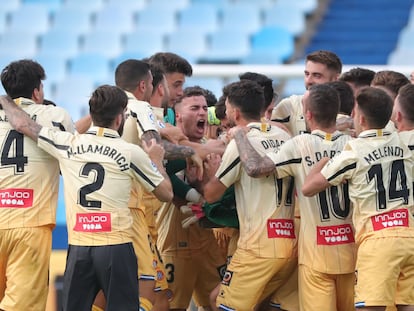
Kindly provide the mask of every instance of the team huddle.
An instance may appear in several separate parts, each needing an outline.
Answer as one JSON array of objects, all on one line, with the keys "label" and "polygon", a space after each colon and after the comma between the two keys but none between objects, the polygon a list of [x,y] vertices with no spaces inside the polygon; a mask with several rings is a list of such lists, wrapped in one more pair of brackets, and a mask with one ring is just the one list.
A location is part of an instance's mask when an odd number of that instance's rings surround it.
[{"label": "team huddle", "polygon": [[[271,79],[260,73],[248,72],[240,74],[239,81],[226,85],[219,100],[201,85],[183,88],[186,77],[192,76],[192,67],[184,58],[172,53],[157,53],[144,60],[129,59],[119,64],[115,71],[115,86],[101,85],[90,95],[88,115],[74,123],[66,110],[44,99],[42,80],[47,77],[40,63],[29,60],[13,61],[1,71],[1,82],[7,94],[0,97],[1,168],[0,173],[0,311],[45,310],[48,292],[48,273],[59,186],[64,189],[68,244],[67,259],[63,282],[62,305],[64,311],[135,310],[186,310],[192,302],[201,310],[285,310],[289,311],[414,310],[414,82],[399,72],[355,68],[343,74],[341,60],[331,51],[316,51],[306,56],[304,76],[306,92],[283,99],[278,103]],[[58,185],[61,174],[64,185]]]}]

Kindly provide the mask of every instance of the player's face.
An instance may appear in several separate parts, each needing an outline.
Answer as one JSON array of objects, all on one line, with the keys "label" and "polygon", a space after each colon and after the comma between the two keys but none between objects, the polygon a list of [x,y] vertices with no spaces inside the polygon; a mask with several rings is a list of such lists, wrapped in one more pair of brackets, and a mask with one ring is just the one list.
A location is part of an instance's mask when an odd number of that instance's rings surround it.
[{"label": "player's face", "polygon": [[153,78],[152,74],[150,71],[149,74],[148,78],[144,81],[145,83],[145,88],[143,98],[144,101],[148,102],[150,101],[153,89],[153,84],[152,86]]},{"label": "player's face", "polygon": [[183,132],[190,140],[194,141],[198,141],[203,138],[205,132],[207,121],[207,103],[205,97],[200,95],[201,96],[196,96],[188,97],[184,98],[180,104],[180,108],[176,110],[176,117],[177,123],[181,128]]},{"label": "player's face", "polygon": [[414,71],[412,72],[411,72],[410,76],[410,80],[411,84],[414,84]]},{"label": "player's face", "polygon": [[398,128],[397,121],[397,113],[399,112],[401,113],[400,103],[399,100],[399,96],[397,96],[394,101],[393,112],[392,110],[391,121],[395,123],[396,128]]},{"label": "player's face", "polygon": [[161,103],[161,107],[163,108],[167,108],[169,103],[170,95],[170,94],[167,81],[165,77],[165,75],[161,83],[161,86],[163,90],[163,97]]},{"label": "player's face", "polygon": [[183,88],[185,81],[185,75],[181,73],[176,72],[174,73],[168,73],[165,75],[167,80],[170,98],[169,99],[169,107],[173,107],[177,100],[177,99],[183,95]]},{"label": "player's face", "polygon": [[356,134],[357,135],[359,135],[362,131],[362,129],[359,120],[360,122],[361,111],[360,113],[359,107],[357,103],[356,102],[353,110],[352,115],[354,122],[354,126]]},{"label": "player's face", "polygon": [[225,100],[226,112],[227,124],[229,128],[234,127],[236,124],[236,119],[234,114],[235,110],[235,108],[229,103],[228,98]]},{"label": "player's face", "polygon": [[325,64],[313,62],[311,61],[307,61],[305,67],[304,76],[305,86],[308,90],[310,86],[316,84],[320,84],[337,80],[338,76],[338,74],[327,68]]}]

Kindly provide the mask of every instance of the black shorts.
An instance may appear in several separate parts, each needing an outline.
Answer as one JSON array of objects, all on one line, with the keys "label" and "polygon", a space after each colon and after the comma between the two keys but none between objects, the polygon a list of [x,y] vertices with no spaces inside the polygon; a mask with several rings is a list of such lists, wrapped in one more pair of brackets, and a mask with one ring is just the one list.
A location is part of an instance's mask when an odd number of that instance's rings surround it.
[{"label": "black shorts", "polygon": [[99,290],[102,289],[106,298],[106,310],[112,311],[135,311],[139,310],[139,305],[137,259],[131,242],[125,244],[102,246],[79,246],[69,245],[65,272],[64,277],[62,300],[64,311],[90,311],[96,295]]}]

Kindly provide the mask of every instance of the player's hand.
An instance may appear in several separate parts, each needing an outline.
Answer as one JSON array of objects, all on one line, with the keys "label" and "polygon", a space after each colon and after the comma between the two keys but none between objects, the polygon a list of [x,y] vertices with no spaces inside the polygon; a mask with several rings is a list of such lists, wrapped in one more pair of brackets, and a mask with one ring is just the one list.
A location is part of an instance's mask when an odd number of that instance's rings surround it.
[{"label": "player's hand", "polygon": [[230,139],[234,138],[236,132],[241,131],[243,131],[245,133],[249,132],[250,128],[243,126],[237,126],[230,128],[228,131],[228,136]]},{"label": "player's hand", "polygon": [[221,163],[221,156],[217,154],[213,153],[211,153],[207,155],[205,160],[204,163],[204,167],[205,177],[209,180],[214,177],[215,174],[217,170]]},{"label": "player's hand", "polygon": [[179,127],[173,126],[169,124],[166,124],[166,127],[162,129],[160,129],[160,134],[161,136],[169,141],[174,144],[179,144],[180,141],[184,140],[188,140],[188,137],[184,135],[182,131]]},{"label": "player's hand", "polygon": [[149,142],[143,141],[142,145],[144,150],[149,156],[151,160],[157,163],[161,162],[164,158],[165,151],[163,147],[159,144],[158,145],[156,141],[153,137]]},{"label": "player's hand", "polygon": [[200,181],[203,179],[203,161],[200,156],[196,153],[189,158],[187,158],[187,168],[189,172],[192,176],[196,176],[196,179]]}]

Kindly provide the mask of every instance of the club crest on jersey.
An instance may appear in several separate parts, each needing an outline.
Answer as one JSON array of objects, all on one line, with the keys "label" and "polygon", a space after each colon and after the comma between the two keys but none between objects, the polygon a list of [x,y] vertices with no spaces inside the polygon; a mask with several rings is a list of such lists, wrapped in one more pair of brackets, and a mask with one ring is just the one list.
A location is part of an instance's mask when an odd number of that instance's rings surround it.
[{"label": "club crest on jersey", "polygon": [[5,207],[10,208],[27,208],[33,206],[33,189],[10,188],[11,189],[0,189],[0,209]]},{"label": "club crest on jersey", "polygon": [[76,223],[73,230],[79,232],[111,232],[111,213],[76,213]]},{"label": "club crest on jersey", "polygon": [[354,243],[354,233],[352,228],[350,224],[343,224],[345,225],[329,226],[318,226],[316,231],[317,235],[317,245],[336,245]]},{"label": "club crest on jersey", "polygon": [[151,112],[149,113],[148,114],[148,118],[155,127],[156,122],[155,124],[156,119],[155,115]]},{"label": "club crest on jersey", "polygon": [[409,217],[408,210],[404,209],[396,209],[398,210],[393,210],[388,212],[377,215],[371,217],[371,221],[373,226],[374,231],[381,230],[386,228],[395,227],[408,227],[408,222],[409,224],[408,217]]},{"label": "club crest on jersey", "polygon": [[227,286],[229,286],[231,282],[233,274],[233,271],[227,270],[224,274],[224,276],[223,276],[221,284]]},{"label": "club crest on jersey", "polygon": [[268,219],[267,224],[268,239],[269,238],[287,238],[294,239],[295,237],[294,227],[294,223],[292,219]]}]

